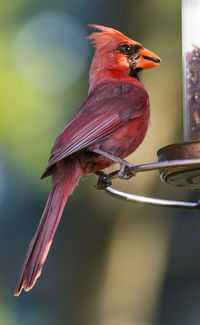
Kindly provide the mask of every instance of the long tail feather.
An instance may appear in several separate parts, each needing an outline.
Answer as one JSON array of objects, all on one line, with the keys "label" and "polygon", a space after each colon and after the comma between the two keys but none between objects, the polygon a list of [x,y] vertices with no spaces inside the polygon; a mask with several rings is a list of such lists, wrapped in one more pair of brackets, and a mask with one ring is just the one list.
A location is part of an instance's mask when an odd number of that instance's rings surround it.
[{"label": "long tail feather", "polygon": [[55,176],[52,188],[37,230],[31,242],[23,265],[16,288],[14,294],[16,296],[18,296],[23,288],[25,291],[29,291],[34,285],[38,277],[40,276],[43,265],[45,261],[51,245],[52,241],[63,211],[64,207],[69,196],[72,192],[79,180],[82,175],[82,171],[78,161],[69,161],[63,168],[59,168]]}]

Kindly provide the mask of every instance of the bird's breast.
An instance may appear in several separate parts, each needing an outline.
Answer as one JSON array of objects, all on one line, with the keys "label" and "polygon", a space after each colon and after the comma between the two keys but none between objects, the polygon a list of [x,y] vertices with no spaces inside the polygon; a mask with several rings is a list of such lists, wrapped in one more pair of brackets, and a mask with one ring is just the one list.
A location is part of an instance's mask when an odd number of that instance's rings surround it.
[{"label": "bird's breast", "polygon": [[[103,151],[117,157],[124,158],[128,156],[134,152],[143,141],[147,131],[150,120],[150,112],[148,108],[140,117],[130,120],[123,126],[118,130],[113,133],[100,142],[95,144],[95,148],[98,148]],[[88,155],[88,161],[86,169],[88,173],[103,169],[113,165],[113,162],[109,159],[101,155]],[[91,167],[90,169],[89,164]]]},{"label": "bird's breast", "polygon": [[100,143],[100,149],[104,151],[108,152],[113,155],[117,156],[121,158],[124,158],[133,153],[142,142],[143,141],[147,131],[150,119],[150,115],[149,110],[146,110],[140,117],[133,119],[129,120],[125,125],[111,135]]}]

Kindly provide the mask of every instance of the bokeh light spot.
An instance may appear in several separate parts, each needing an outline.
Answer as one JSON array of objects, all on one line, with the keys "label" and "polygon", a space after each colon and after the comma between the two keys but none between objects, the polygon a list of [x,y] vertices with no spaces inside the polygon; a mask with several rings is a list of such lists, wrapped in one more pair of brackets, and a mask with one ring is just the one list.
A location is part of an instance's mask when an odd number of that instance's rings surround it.
[{"label": "bokeh light spot", "polygon": [[65,14],[59,12],[55,13],[51,12],[45,12],[34,17],[22,26],[18,32],[14,41],[13,52],[14,64],[18,71],[25,81],[30,83],[41,90],[52,91],[59,91],[65,89],[77,80],[82,73],[87,63],[88,53],[88,45],[84,38],[84,32],[77,20]]}]

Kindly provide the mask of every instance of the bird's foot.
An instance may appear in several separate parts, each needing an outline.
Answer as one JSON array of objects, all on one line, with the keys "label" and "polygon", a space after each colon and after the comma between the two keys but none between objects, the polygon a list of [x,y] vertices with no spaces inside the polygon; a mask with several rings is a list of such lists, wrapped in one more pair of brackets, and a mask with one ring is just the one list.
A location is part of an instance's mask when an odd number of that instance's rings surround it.
[{"label": "bird's foot", "polygon": [[132,170],[134,167],[134,165],[130,163],[129,163],[125,160],[122,161],[124,162],[120,164],[121,166],[120,171],[119,169],[118,176],[119,178],[124,180],[128,180],[132,177],[136,175]]},{"label": "bird's foot", "polygon": [[107,181],[106,179],[108,175],[102,171],[98,171],[94,173],[99,176],[99,177],[95,186],[96,188],[100,190],[104,190],[108,187],[112,185],[112,182],[111,181]]},{"label": "bird's foot", "polygon": [[[132,170],[134,167],[134,165],[130,163],[125,160],[105,152],[99,149],[95,148],[94,148],[90,150],[107,158],[108,158],[114,162],[117,163],[119,163],[121,167],[118,173],[117,174],[120,179],[122,179],[127,180],[136,175]],[[104,173],[101,171],[97,171],[96,174],[99,175],[99,178],[97,182],[96,187],[99,189],[104,189],[112,184],[111,181],[107,181],[106,179],[108,175]]]}]

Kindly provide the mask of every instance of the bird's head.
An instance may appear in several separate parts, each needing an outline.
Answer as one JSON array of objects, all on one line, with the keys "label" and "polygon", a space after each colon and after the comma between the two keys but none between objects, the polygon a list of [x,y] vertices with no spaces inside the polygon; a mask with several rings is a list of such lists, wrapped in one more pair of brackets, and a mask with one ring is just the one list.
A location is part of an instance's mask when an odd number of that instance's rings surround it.
[{"label": "bird's head", "polygon": [[119,72],[133,76],[137,75],[138,71],[158,66],[160,64],[161,60],[156,54],[150,51],[145,48],[139,43],[127,37],[115,29],[98,25],[88,25],[91,27],[101,31],[102,32],[93,32],[90,36],[86,37],[91,40],[92,44],[96,47],[96,51],[91,68],[91,74],[96,74],[98,77],[98,73],[103,70],[106,70]]}]

